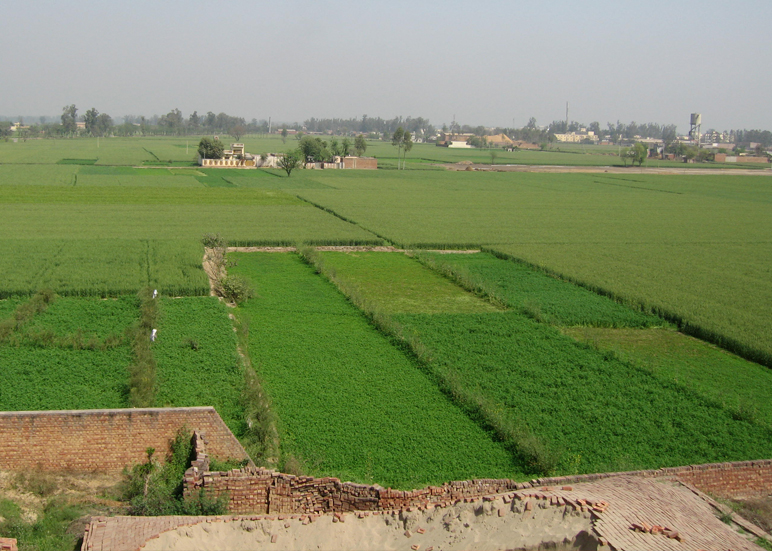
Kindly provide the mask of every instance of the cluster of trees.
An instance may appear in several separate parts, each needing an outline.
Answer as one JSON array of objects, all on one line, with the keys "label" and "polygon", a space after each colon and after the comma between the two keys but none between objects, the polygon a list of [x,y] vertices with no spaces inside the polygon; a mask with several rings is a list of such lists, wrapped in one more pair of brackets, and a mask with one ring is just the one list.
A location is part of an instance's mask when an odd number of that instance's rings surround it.
[{"label": "cluster of trees", "polygon": [[360,156],[364,154],[367,148],[367,144],[364,135],[359,134],[356,138],[353,143],[348,137],[344,137],[341,141],[334,137],[329,141],[324,140],[319,137],[304,135],[300,137],[298,148],[300,154],[300,158],[304,159],[308,162],[330,162],[334,156],[347,156],[353,154]]},{"label": "cluster of trees", "polygon": [[394,132],[400,127],[414,135],[423,137],[434,135],[436,130],[429,120],[422,117],[412,118],[396,117],[392,119],[372,118],[365,114],[360,118],[355,117],[347,119],[338,118],[326,119],[320,119],[312,118],[304,121],[303,128],[309,132],[329,133],[339,135],[351,135],[362,133],[370,135],[375,134],[382,136],[386,139],[390,139]]},{"label": "cluster of trees", "polygon": [[639,142],[634,144],[632,147],[625,147],[621,149],[619,155],[626,167],[629,161],[633,166],[637,163],[640,167],[648,156],[648,149],[644,144]]}]

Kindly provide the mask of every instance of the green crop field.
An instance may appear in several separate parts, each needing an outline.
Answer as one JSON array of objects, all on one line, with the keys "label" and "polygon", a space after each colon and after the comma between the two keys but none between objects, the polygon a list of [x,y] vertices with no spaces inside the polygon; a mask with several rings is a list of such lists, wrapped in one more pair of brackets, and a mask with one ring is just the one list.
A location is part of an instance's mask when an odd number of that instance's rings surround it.
[{"label": "green crop field", "polygon": [[[425,347],[426,365],[463,407],[479,406],[490,423],[537,436],[547,451],[542,454],[541,462],[554,461],[552,468],[563,473],[576,473],[655,468],[659,466],[738,459],[747,453],[764,455],[772,452],[772,444],[765,442],[772,433],[768,425],[737,419],[737,410],[691,392],[690,384],[680,385],[669,376],[656,376],[627,362],[580,345],[553,328],[535,322],[519,311],[480,313],[442,313],[442,301],[431,301],[435,293],[427,287],[423,290],[431,307],[423,312],[399,313],[399,307],[391,309],[403,332]],[[470,268],[482,280],[499,284],[505,301],[517,306],[524,293],[544,309],[544,316],[575,325],[587,325],[597,322],[645,326],[656,318],[638,315],[613,302],[524,267],[486,255],[444,255],[443,261]],[[324,270],[362,294],[365,303],[380,303],[380,297],[388,297],[394,287],[400,287],[405,269],[398,266],[415,261],[392,252],[390,262],[384,259],[388,253],[363,253],[352,255],[324,253]],[[760,385],[768,381],[757,370],[748,374]],[[586,311],[589,317],[571,316],[571,310]]]},{"label": "green crop field", "polygon": [[686,387],[712,402],[730,410],[735,417],[753,420],[772,428],[772,370],[741,358],[695,338],[671,330],[657,329],[644,330],[632,329],[611,329],[587,327],[565,329],[565,333],[598,349],[612,351],[619,357],[649,371],[658,377]]},{"label": "green crop field", "polygon": [[[692,348],[674,326],[772,367],[772,181],[763,166],[746,176],[614,173],[447,172],[437,164],[463,161],[490,164],[489,151],[416,144],[407,157],[408,170],[396,171],[396,150],[389,143],[370,141],[368,151],[385,171],[296,170],[290,177],[278,170],[203,169],[193,163],[197,137],[0,141],[0,336],[1,387],[0,409],[127,407],[130,365],[135,364],[128,330],[138,318],[136,292],[147,287],[160,290],[158,340],[150,346],[157,362],[155,405],[215,405],[236,434],[248,439],[241,393],[245,383],[227,310],[211,298],[202,264],[204,234],[220,234],[230,245],[389,244],[413,248],[483,248],[487,254],[406,256],[392,253],[320,253],[318,257],[359,296],[349,300],[295,255],[230,254],[240,265],[228,269],[251,279],[258,295],[236,310],[250,332],[248,352],[277,414],[283,460],[311,472],[405,487],[480,476],[524,476],[548,466],[560,473],[770,457],[769,370],[710,348]],[[601,166],[619,164],[609,148],[567,146],[546,151],[497,152],[496,163]],[[51,287],[61,297],[20,326],[10,320],[35,291]],[[242,140],[252,153],[282,152],[298,146],[296,140],[246,135]],[[368,319],[353,304],[378,313]],[[511,442],[533,448],[520,455]]]},{"label": "green crop field", "polygon": [[321,256],[328,261],[338,275],[344,278],[366,296],[375,309],[389,313],[468,313],[496,311],[497,308],[455,285],[437,273],[422,266],[405,255],[386,252],[347,253],[325,252]]},{"label": "green crop field", "polygon": [[[136,301],[132,296],[116,300],[59,298],[53,301],[46,310],[37,314],[30,320],[8,333],[0,340],[0,363],[3,383],[0,387],[0,410],[54,410],[126,407],[126,390],[127,368],[131,360],[131,349],[122,334],[136,317]],[[2,320],[9,320],[14,314],[4,307]],[[23,301],[5,301],[7,306],[14,302],[19,306]]]},{"label": "green crop field", "polygon": [[454,275],[461,279],[471,281],[473,287],[499,299],[510,307],[524,312],[530,316],[554,325],[571,326],[627,327],[640,327],[659,326],[664,323],[661,318],[638,312],[588,290],[550,276],[523,264],[500,259],[488,253],[470,254],[453,254],[421,253],[422,260],[439,271]]},{"label": "green crop field", "polygon": [[253,280],[258,296],[238,309],[237,316],[249,325],[249,353],[279,418],[282,453],[300,460],[308,472],[404,488],[472,477],[497,477],[518,475],[509,453],[451,403],[409,357],[389,343],[337,290],[294,255],[267,253],[229,255],[239,263],[232,271]]}]

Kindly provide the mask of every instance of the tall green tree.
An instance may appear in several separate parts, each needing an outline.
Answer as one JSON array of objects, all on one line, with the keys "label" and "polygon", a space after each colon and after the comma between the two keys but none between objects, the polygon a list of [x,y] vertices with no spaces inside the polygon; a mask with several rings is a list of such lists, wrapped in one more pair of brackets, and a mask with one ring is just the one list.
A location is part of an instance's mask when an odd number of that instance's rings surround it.
[{"label": "tall green tree", "polygon": [[351,151],[351,147],[352,145],[350,139],[346,137],[342,139],[341,146],[341,154],[344,156],[349,156]]},{"label": "tall green tree", "polygon": [[205,159],[219,159],[223,158],[224,146],[219,140],[215,140],[205,137],[200,140],[198,148],[198,154]]},{"label": "tall green tree", "polygon": [[90,108],[84,115],[85,127],[87,132],[93,136],[97,136],[98,132],[98,128],[97,125],[98,121],[99,113],[95,108]]},{"label": "tall green tree", "polygon": [[633,147],[631,151],[631,157],[633,166],[636,162],[640,167],[648,156],[648,149],[646,145],[638,141]]},{"label": "tall green tree", "polygon": [[63,133],[74,134],[77,130],[76,120],[77,114],[77,110],[76,105],[72,104],[63,108],[63,112],[61,116],[62,125],[62,129]]},{"label": "tall green tree", "polygon": [[113,126],[113,120],[109,115],[105,113],[101,113],[97,118],[96,128],[99,136],[105,136],[110,134],[112,130]]},{"label": "tall green tree", "polygon": [[293,170],[302,166],[303,162],[302,160],[303,152],[298,148],[286,153],[278,159],[278,166],[286,172],[288,177],[290,177]]},{"label": "tall green tree", "polygon": [[365,138],[363,134],[359,134],[355,139],[354,145],[354,149],[357,156],[362,156],[366,152],[367,148],[367,143]]}]

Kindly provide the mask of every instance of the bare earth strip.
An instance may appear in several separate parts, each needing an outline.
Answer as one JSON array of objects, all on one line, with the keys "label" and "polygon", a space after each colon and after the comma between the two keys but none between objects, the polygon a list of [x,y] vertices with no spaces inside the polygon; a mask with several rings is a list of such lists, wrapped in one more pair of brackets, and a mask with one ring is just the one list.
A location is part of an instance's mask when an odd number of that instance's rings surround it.
[{"label": "bare earth strip", "polygon": [[482,171],[513,172],[560,173],[599,173],[632,174],[686,175],[751,175],[772,176],[772,169],[768,168],[762,169],[710,169],[666,167],[629,167],[607,166],[571,166],[549,165],[501,165],[456,163],[441,165],[450,170],[463,171],[470,167],[474,170]]},{"label": "bare earth strip", "polygon": [[[325,252],[391,252],[406,253],[410,250],[396,248],[391,246],[317,246],[314,250]],[[294,252],[298,249],[295,247],[228,247],[226,252],[242,252],[246,253],[257,252],[275,252],[279,253],[290,252]],[[480,249],[470,249],[466,250],[428,250],[428,252],[432,252],[444,254],[471,254],[480,252]]]},{"label": "bare earth strip", "polygon": [[[120,551],[140,548],[146,550],[225,550],[273,548],[287,550],[368,550],[372,549],[455,550],[552,549],[561,550],[605,548],[633,551],[647,549],[693,551],[760,550],[749,538],[765,534],[745,522],[743,528],[753,530],[755,536],[743,535],[717,517],[714,502],[699,492],[683,484],[631,476],[620,476],[569,486],[524,490],[462,501],[435,507],[414,507],[399,511],[314,514],[274,514],[234,517],[94,517],[85,534],[83,549]],[[649,527],[649,532],[635,531],[634,526]]]}]

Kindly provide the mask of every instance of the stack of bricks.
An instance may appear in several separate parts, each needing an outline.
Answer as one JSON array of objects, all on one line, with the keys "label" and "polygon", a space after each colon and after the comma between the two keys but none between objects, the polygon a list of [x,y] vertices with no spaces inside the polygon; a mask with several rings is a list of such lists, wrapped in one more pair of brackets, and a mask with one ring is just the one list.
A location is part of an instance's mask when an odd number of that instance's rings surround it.
[{"label": "stack of bricks", "polygon": [[157,457],[164,458],[169,450],[169,443],[181,428],[186,427],[207,432],[209,454],[220,459],[249,460],[244,449],[212,407],[189,407],[185,408],[149,408],[65,411],[0,412],[0,441],[3,449],[0,455],[0,468],[11,471],[33,469],[48,471],[91,472],[119,473],[125,467],[146,461],[146,448],[155,448]]},{"label": "stack of bricks", "polygon": [[757,498],[772,495],[772,459],[762,460],[694,465],[658,469],[610,473],[602,473],[537,479],[531,482],[532,486],[590,482],[617,476],[630,476],[676,480],[695,487],[701,491],[723,498],[734,499]]},{"label": "stack of bricks", "polygon": [[18,551],[17,540],[12,538],[0,538],[0,551]]}]

